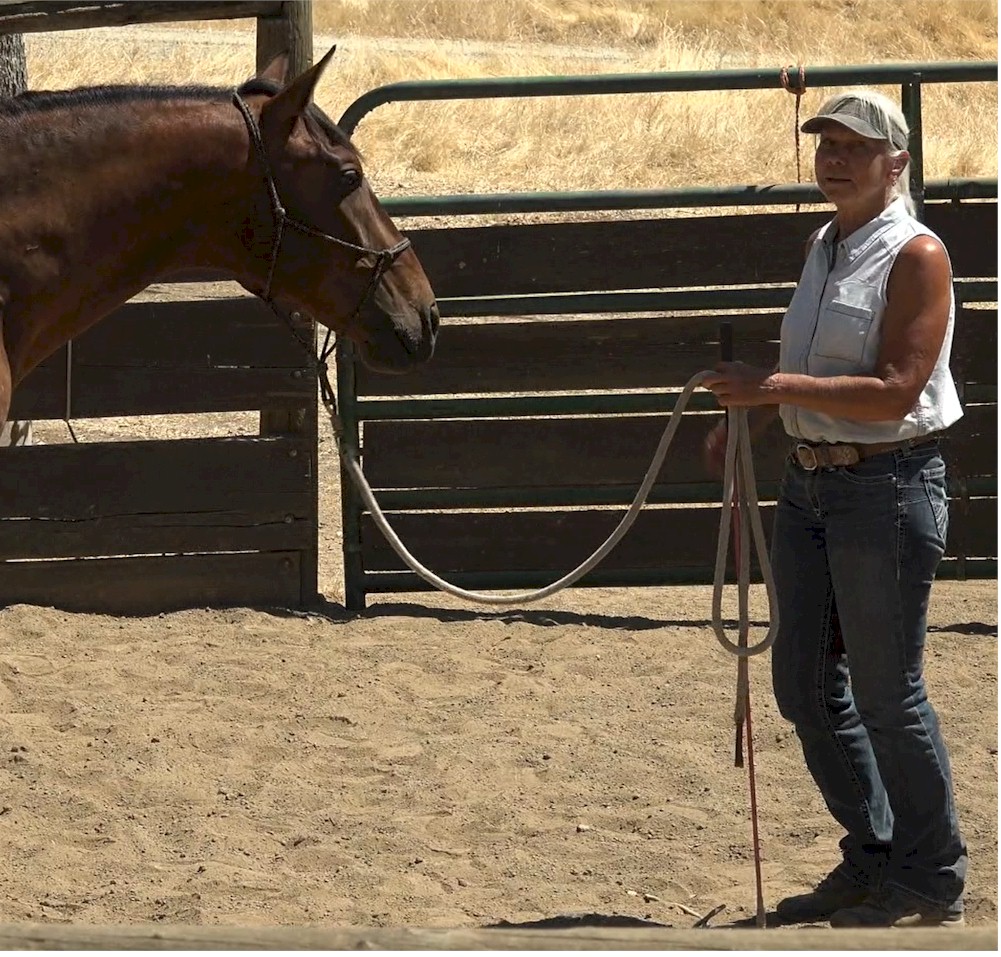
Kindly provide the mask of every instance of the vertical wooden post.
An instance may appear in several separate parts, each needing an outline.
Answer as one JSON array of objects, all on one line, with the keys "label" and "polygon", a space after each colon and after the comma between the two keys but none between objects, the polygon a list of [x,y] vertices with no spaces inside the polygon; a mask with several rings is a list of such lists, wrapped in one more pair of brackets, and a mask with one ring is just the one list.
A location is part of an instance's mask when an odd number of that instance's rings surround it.
[{"label": "vertical wooden post", "polygon": [[[340,468],[343,572],[345,607],[353,611],[365,610],[366,605],[361,522],[364,506],[353,479],[342,462]],[[352,342],[343,337],[338,343],[336,354],[338,402],[342,428],[341,447],[345,454],[360,457],[361,446],[357,402],[355,351]]]},{"label": "vertical wooden post", "polygon": [[278,17],[260,17],[257,21],[257,39],[256,58],[258,71],[263,70],[274,57],[284,52],[289,54],[290,76],[296,76],[313,64],[312,30],[312,13],[310,0],[286,0],[282,5],[282,14]]},{"label": "vertical wooden post", "polygon": [[[310,458],[311,531],[309,552],[301,554],[301,601],[303,605],[315,604],[318,596],[318,523],[317,404],[315,398],[307,407],[262,409],[260,416],[260,435],[293,435],[302,437]],[[289,78],[295,77],[312,65],[313,58],[312,37],[312,12],[310,0],[287,0],[281,4],[281,15],[276,17],[258,17],[257,22],[256,67],[259,73],[279,54],[289,53]],[[310,320],[302,323],[298,332],[311,344],[315,338],[315,324]]]}]

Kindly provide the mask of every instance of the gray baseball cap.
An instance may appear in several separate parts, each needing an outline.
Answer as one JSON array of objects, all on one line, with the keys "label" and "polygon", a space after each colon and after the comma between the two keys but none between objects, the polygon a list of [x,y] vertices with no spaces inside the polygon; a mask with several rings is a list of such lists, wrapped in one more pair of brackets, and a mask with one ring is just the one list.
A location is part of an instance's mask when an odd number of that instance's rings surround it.
[{"label": "gray baseball cap", "polygon": [[833,97],[823,104],[820,113],[802,124],[801,131],[807,133],[820,133],[825,122],[836,122],[861,135],[873,139],[888,140],[895,149],[907,150],[909,136],[907,128],[887,109],[865,97],[848,93]]}]

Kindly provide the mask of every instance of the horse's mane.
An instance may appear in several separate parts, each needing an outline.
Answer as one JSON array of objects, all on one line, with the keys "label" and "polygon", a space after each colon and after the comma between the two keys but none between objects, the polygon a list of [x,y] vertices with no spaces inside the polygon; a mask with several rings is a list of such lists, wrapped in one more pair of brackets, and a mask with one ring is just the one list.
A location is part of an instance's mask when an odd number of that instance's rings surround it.
[{"label": "horse's mane", "polygon": [[109,85],[57,91],[26,91],[9,98],[0,98],[0,116],[18,116],[40,113],[54,110],[98,106],[112,106],[124,103],[151,102],[180,99],[216,100],[230,91],[200,86]]},{"label": "horse's mane", "polygon": [[[15,96],[0,99],[0,121],[57,110],[93,107],[112,107],[119,104],[150,103],[177,100],[225,101],[232,97],[233,89],[194,85],[182,86],[135,85],[106,85],[58,91],[26,91]],[[338,144],[354,150],[350,138],[315,105],[311,105],[306,115]],[[237,92],[241,95],[275,95],[282,87],[276,82],[260,78],[252,78],[238,87]]]}]

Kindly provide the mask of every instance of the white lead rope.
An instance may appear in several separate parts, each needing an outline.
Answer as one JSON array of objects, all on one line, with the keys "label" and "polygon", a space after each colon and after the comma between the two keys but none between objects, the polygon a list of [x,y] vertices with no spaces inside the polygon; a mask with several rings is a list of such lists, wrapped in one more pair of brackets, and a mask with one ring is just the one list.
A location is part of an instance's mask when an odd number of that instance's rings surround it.
[{"label": "white lead rope", "polygon": [[[778,626],[774,585],[767,554],[757,499],[746,410],[737,409],[730,412],[723,486],[723,504],[717,550],[712,609],[714,633],[725,649],[742,658],[760,654],[772,646]],[[409,552],[390,525],[380,507],[356,457],[348,453],[340,443],[341,430],[333,407],[328,407],[344,465],[352,477],[365,504],[376,524],[399,557],[413,572],[438,589],[461,599],[488,605],[508,605],[534,602],[554,594],[571,585],[599,564],[625,535],[636,519],[653,486],[670,445],[681,422],[681,416],[694,390],[710,372],[702,371],[691,378],[678,397],[651,463],[633,501],[617,526],[604,542],[578,567],[549,585],[533,591],[501,595],[466,590],[446,581],[424,566]],[[741,468],[738,495],[746,492],[751,529],[768,597],[771,624],[765,637],[757,644],[747,647],[747,597],[749,586],[748,553],[739,563],[739,644],[730,640],[723,629],[721,606],[731,522],[730,502],[732,498],[737,461]],[[746,533],[742,538],[742,550],[748,551]]]}]

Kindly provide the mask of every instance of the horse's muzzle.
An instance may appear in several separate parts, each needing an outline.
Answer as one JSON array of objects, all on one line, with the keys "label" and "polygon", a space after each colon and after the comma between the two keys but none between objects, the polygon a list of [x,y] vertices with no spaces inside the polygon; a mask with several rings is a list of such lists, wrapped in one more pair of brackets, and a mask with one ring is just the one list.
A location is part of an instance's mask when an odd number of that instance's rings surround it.
[{"label": "horse's muzzle", "polygon": [[407,317],[396,315],[381,327],[378,334],[373,334],[371,326],[367,327],[365,337],[357,339],[359,357],[368,368],[381,373],[404,373],[432,358],[440,322],[440,313],[436,302],[429,305],[416,307]]}]

